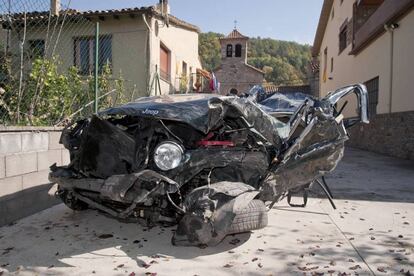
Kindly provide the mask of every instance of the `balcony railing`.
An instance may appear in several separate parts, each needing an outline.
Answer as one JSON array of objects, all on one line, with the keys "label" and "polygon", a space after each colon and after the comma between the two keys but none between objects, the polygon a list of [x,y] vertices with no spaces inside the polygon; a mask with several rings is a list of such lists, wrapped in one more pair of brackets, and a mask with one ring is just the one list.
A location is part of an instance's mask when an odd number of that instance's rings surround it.
[{"label": "balcony railing", "polygon": [[401,16],[410,10],[414,5],[414,0],[384,0],[382,4],[369,16],[365,22],[358,22],[358,18],[354,18],[355,26],[354,24],[355,31],[354,33],[353,48],[350,54],[357,54],[374,40],[380,35],[385,32],[384,25],[392,23],[396,20]]}]

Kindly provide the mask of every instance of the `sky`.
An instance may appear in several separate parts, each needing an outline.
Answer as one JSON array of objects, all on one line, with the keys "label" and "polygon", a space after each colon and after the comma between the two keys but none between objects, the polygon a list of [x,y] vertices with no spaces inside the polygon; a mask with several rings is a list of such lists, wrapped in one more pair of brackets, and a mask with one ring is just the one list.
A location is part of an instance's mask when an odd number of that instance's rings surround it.
[{"label": "sky", "polygon": [[[243,34],[252,37],[272,38],[281,40],[294,41],[304,44],[312,44],[315,35],[323,0],[212,0],[208,1],[202,0],[169,0],[171,14],[181,19],[200,27],[203,32],[212,31],[227,34],[233,30],[236,19],[238,30]],[[62,4],[66,5],[70,2],[71,8],[82,10],[94,10],[115,9],[135,7],[150,6],[156,4],[159,0],[61,0]]]}]

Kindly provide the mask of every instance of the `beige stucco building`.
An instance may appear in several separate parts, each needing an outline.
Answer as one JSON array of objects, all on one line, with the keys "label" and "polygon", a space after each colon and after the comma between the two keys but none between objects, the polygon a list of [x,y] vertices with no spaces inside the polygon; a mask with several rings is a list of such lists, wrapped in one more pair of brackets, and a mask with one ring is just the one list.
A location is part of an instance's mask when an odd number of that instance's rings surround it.
[{"label": "beige stucco building", "polygon": [[221,49],[221,63],[219,68],[215,69],[214,72],[220,84],[220,94],[237,94],[246,92],[255,85],[262,84],[264,81],[264,72],[261,70],[247,63],[248,43],[249,38],[243,35],[235,28],[232,32],[225,37],[220,39]]},{"label": "beige stucco building", "polygon": [[[369,109],[371,117],[371,125],[357,127],[352,132],[351,143],[360,147],[401,157],[414,159],[414,93],[413,89],[414,72],[412,67],[414,63],[414,0],[325,0],[323,5],[312,53],[314,57],[318,57],[320,62],[320,96],[324,96],[330,91],[349,84],[358,83],[366,83],[369,94]],[[355,116],[355,101],[350,98],[351,108],[345,115],[350,116]]]},{"label": "beige stucco building", "polygon": [[[149,7],[123,9],[119,10],[91,11],[59,10],[59,7],[53,7],[53,3],[59,5],[59,0],[53,0],[52,9],[55,14],[53,22],[57,22],[56,27],[47,28],[49,13],[27,13],[27,27],[25,41],[26,52],[41,52],[42,55],[57,56],[60,63],[59,68],[67,69],[71,66],[75,65],[84,76],[93,73],[94,63],[94,45],[95,23],[99,22],[100,45],[99,50],[99,59],[101,66],[106,63],[110,65],[113,79],[124,79],[127,93],[133,93],[137,96],[160,94],[160,85],[162,94],[174,93],[178,91],[185,92],[191,89],[191,84],[198,68],[201,68],[198,52],[198,40],[199,28],[175,17],[169,13],[168,1],[162,1],[157,5]],[[23,34],[22,29],[14,26],[11,31],[11,50],[18,53]],[[159,76],[159,85],[156,77]]]}]

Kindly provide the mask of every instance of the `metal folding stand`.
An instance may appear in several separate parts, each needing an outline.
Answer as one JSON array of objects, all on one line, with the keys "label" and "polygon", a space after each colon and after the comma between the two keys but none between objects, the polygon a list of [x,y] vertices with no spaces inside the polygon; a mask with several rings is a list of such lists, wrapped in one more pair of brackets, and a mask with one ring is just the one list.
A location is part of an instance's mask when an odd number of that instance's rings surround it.
[{"label": "metal folding stand", "polygon": [[[324,192],[333,208],[334,209],[336,209],[336,206],[333,201],[333,196],[324,176],[323,177],[322,175],[321,180],[317,179],[313,182],[318,184]],[[308,199],[308,189],[310,188],[305,188],[303,191],[303,204],[295,204],[291,203],[291,200],[293,193],[289,191],[287,195],[287,201],[290,207],[306,207]]]},{"label": "metal folding stand", "polygon": [[317,179],[315,181],[322,189],[330,202],[331,206],[332,204],[333,209],[336,209],[336,206],[333,201],[333,197],[328,185],[327,184],[327,183],[324,176],[323,176],[321,181]]},{"label": "metal folding stand", "polygon": [[289,205],[289,206],[299,208],[299,207],[302,208],[306,207],[308,198],[308,188],[305,188],[303,191],[303,204],[295,204],[291,203],[292,193],[290,192],[288,192],[287,197],[287,201]]}]

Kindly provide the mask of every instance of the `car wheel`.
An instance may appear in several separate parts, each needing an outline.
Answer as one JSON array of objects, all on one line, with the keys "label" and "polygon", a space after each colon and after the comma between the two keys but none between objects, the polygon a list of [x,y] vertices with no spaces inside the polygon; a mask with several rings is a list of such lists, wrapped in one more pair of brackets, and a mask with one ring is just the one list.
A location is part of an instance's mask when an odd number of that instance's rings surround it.
[{"label": "car wheel", "polygon": [[246,232],[254,230],[261,229],[267,226],[268,222],[268,218],[267,211],[266,207],[263,201],[259,200],[253,200],[244,208],[237,212],[235,217],[233,221],[228,230],[227,234],[232,234]]}]

